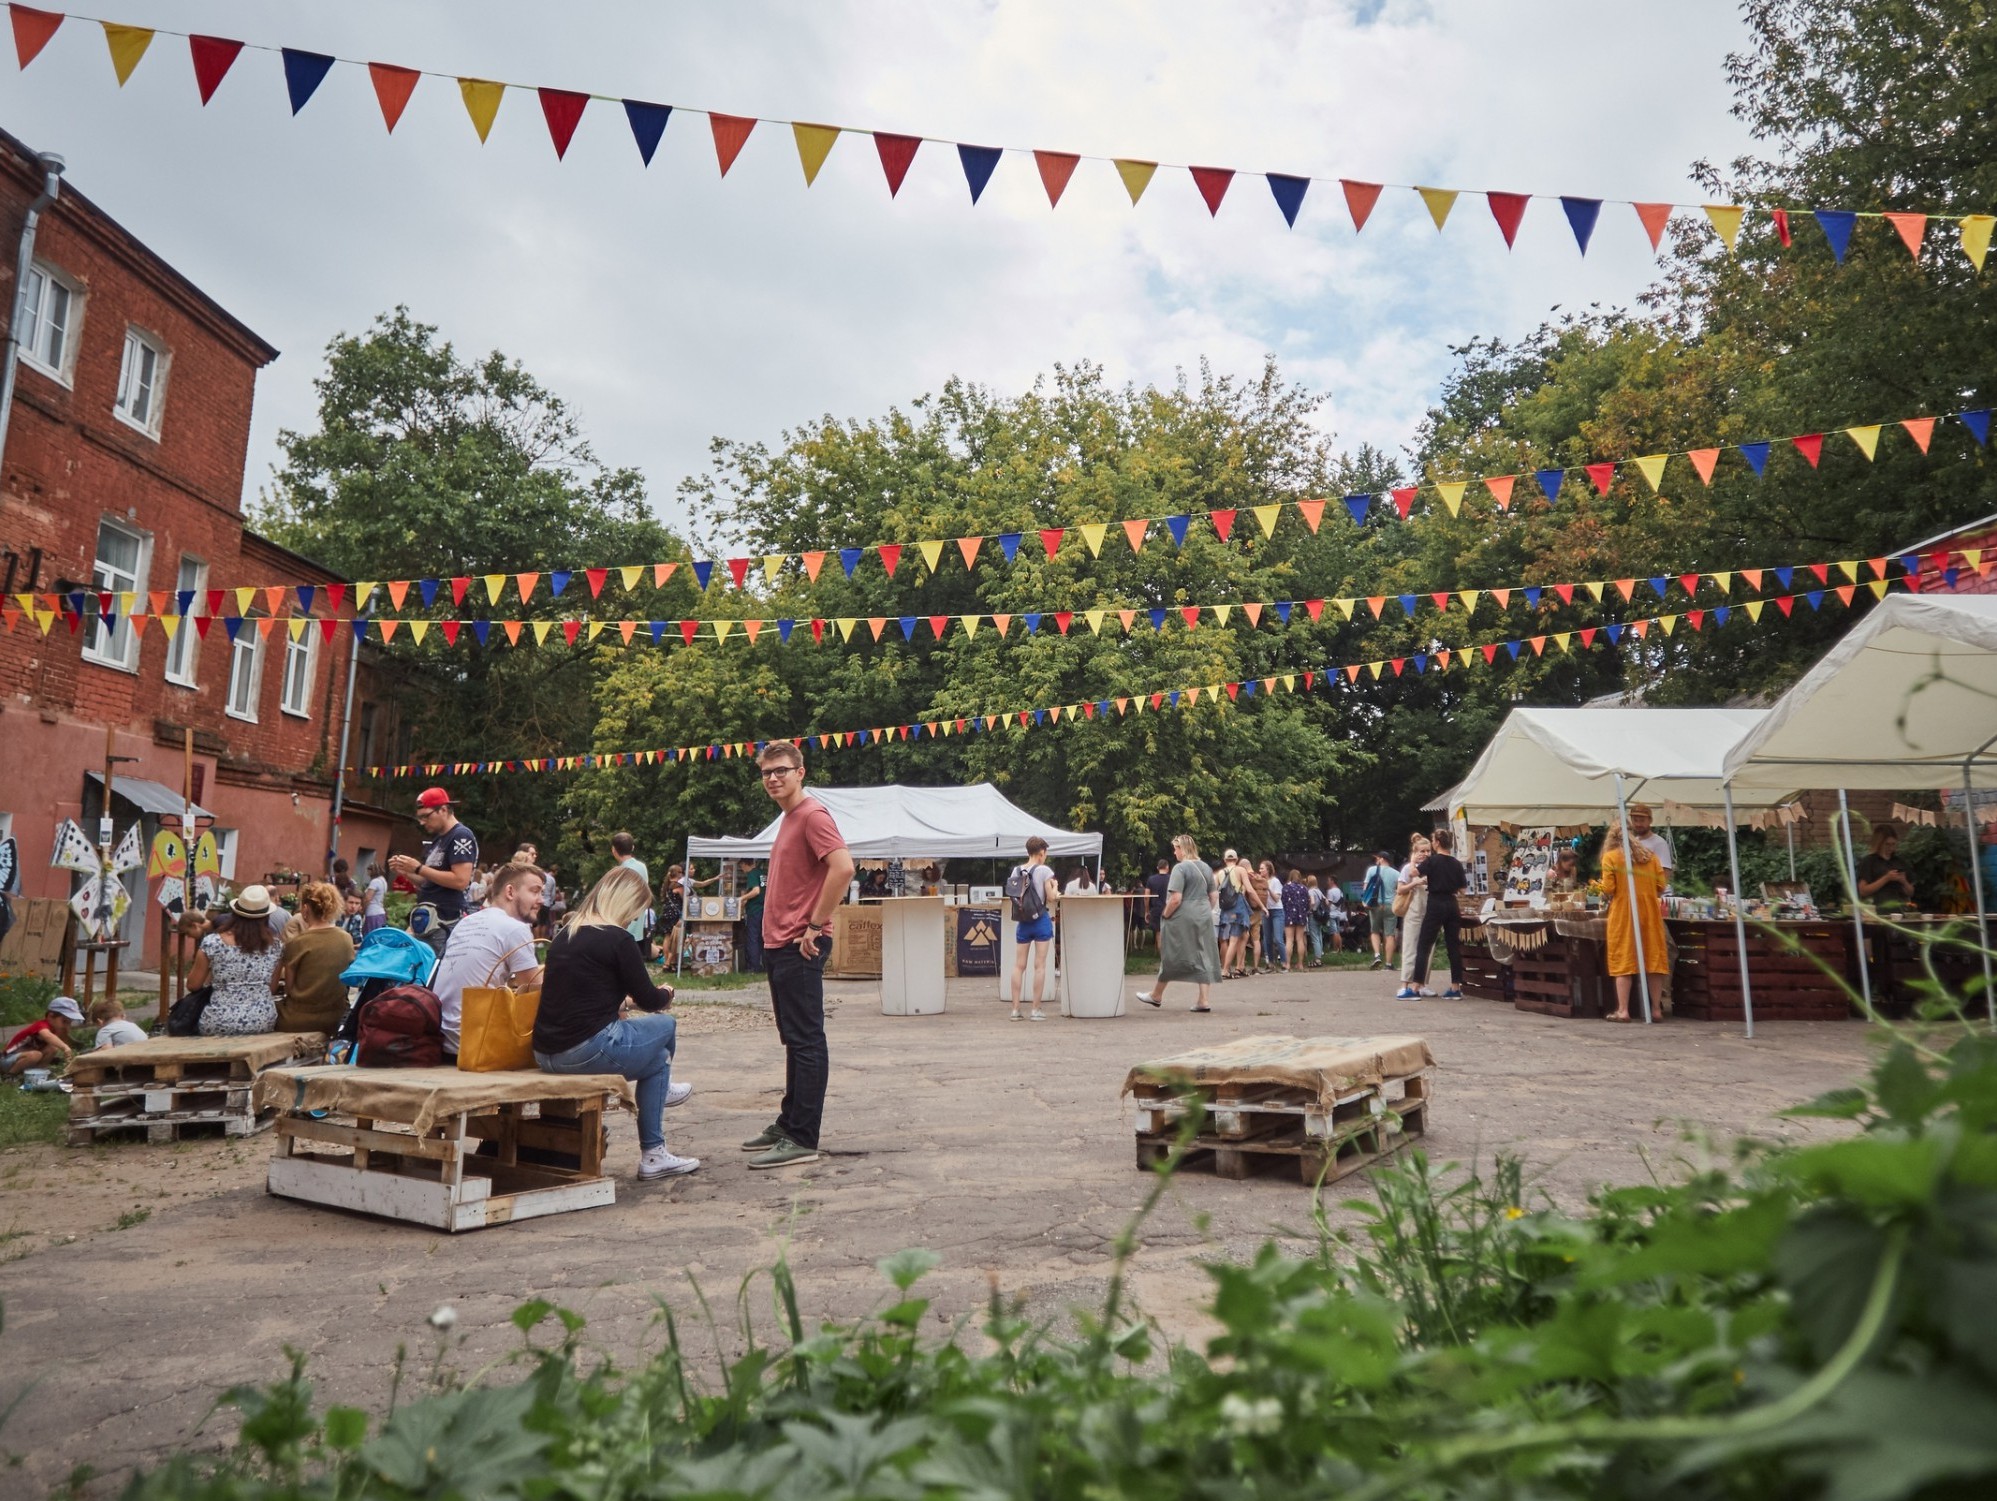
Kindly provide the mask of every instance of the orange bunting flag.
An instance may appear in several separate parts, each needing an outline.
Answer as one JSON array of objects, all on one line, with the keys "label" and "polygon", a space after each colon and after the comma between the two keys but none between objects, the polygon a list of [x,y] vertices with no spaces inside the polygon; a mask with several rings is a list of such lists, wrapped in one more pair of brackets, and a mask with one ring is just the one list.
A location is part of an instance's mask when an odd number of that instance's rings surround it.
[{"label": "orange bunting flag", "polygon": [[538,582],[540,576],[539,572],[524,572],[516,575],[515,580],[520,600],[524,603],[528,602]]},{"label": "orange bunting flag", "polygon": [[825,551],[810,551],[800,555],[809,581],[815,583],[827,555]]},{"label": "orange bunting flag", "polygon": [[1298,500],[1295,505],[1313,535],[1318,531],[1324,509],[1327,502],[1321,499]]},{"label": "orange bunting flag", "polygon": [[420,76],[417,71],[396,65],[370,62],[368,66],[371,80],[387,131],[392,133],[404,111]]},{"label": "orange bunting flag", "polygon": [[1927,215],[1922,213],[1902,212],[1887,212],[1883,216],[1895,229],[1915,260],[1919,260],[1927,222]]},{"label": "orange bunting flag", "polygon": [[1908,433],[1923,454],[1927,453],[1935,424],[1935,418],[1911,418],[1902,420],[1901,425]]},{"label": "orange bunting flag", "polygon": [[675,563],[661,563],[653,565],[654,583],[654,588],[663,588],[679,565]]},{"label": "orange bunting flag", "polygon": [[1500,510],[1508,510],[1511,501],[1516,475],[1505,475],[1485,478],[1484,483],[1496,502]]},{"label": "orange bunting flag", "polygon": [[1362,231],[1382,191],[1382,184],[1352,181],[1341,179],[1340,183],[1353,223],[1355,233]]},{"label": "orange bunting flag", "polygon": [[1142,519],[1128,519],[1121,524],[1133,553],[1140,552],[1148,529],[1149,521]]},{"label": "orange bunting flag", "polygon": [[1633,205],[1655,252],[1659,250],[1663,232],[1675,206],[1668,203],[1639,203]]},{"label": "orange bunting flag", "polygon": [[754,117],[744,117],[710,112],[709,119],[720,174],[725,177],[739,155],[757,122]]},{"label": "orange bunting flag", "polygon": [[[973,569],[982,541],[982,536],[959,537],[956,540],[967,571]],[[820,554],[821,561],[824,554]]]},{"label": "orange bunting flag", "polygon": [[1687,456],[1704,484],[1709,486],[1721,451],[1717,448],[1690,450]]},{"label": "orange bunting flag", "polygon": [[1051,207],[1056,207],[1080,160],[1079,154],[1034,150],[1033,155],[1044,189],[1047,193]]},{"label": "orange bunting flag", "polygon": [[393,580],[386,585],[393,606],[398,610],[402,609],[410,585],[408,580]]},{"label": "orange bunting flag", "polygon": [[35,58],[53,36],[65,18],[62,14],[45,11],[18,4],[13,4],[8,7],[17,50],[18,66],[24,70]]}]

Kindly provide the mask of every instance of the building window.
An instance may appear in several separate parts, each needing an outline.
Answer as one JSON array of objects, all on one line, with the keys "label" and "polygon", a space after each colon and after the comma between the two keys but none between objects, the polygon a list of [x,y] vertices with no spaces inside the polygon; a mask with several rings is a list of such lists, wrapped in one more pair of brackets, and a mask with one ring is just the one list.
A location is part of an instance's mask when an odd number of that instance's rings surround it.
[{"label": "building window", "polygon": [[262,662],[262,640],[252,620],[245,618],[232,646],[226,712],[231,717],[253,722],[258,719],[258,702]]},{"label": "building window", "polygon": [[284,713],[300,717],[309,717],[314,651],[312,636],[309,626],[296,637],[286,637],[280,705]]},{"label": "building window", "polygon": [[364,766],[375,764],[377,741],[378,713],[377,705],[371,702],[364,702],[360,708],[358,764]]},{"label": "building window", "polygon": [[224,881],[233,883],[236,878],[238,843],[238,830],[216,827],[211,830],[216,844],[219,877]]},{"label": "building window", "polygon": [[134,328],[127,328],[116,406],[116,414],[129,424],[155,438],[159,433],[168,357],[164,348],[149,336]]},{"label": "building window", "polygon": [[67,386],[73,377],[75,339],[74,327],[82,299],[78,288],[53,268],[38,262],[29,269],[22,323],[21,356],[31,367]]},{"label": "building window", "polygon": [[194,600],[205,586],[206,566],[196,558],[183,556],[180,561],[176,584],[176,594],[171,612],[181,618],[167,649],[165,675],[168,682],[187,687],[196,686],[199,633],[192,620]]},{"label": "building window", "polygon": [[[100,521],[92,579],[93,589],[100,594],[129,594],[135,597],[144,591],[147,568],[148,540],[144,534],[108,519]],[[136,670],[138,641],[122,602],[114,597],[111,601],[113,623],[108,625],[101,610],[91,617],[83,650],[86,660],[128,671]]]}]

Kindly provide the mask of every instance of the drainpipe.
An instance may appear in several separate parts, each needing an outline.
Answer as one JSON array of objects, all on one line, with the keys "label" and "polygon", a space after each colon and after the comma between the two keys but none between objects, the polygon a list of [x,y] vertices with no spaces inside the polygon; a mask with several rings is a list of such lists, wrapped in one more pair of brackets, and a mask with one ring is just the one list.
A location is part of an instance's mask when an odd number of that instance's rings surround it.
[{"label": "drainpipe", "polygon": [[326,871],[330,880],[334,862],[338,859],[341,841],[344,798],[344,782],[350,743],[358,660],[361,642],[357,635],[349,635],[349,667],[345,684],[344,703],[336,768],[336,777],[331,809],[329,849],[326,858]]},{"label": "drainpipe", "polygon": [[4,346],[4,352],[0,352],[0,457],[4,457],[18,370],[20,332],[26,303],[28,277],[32,264],[39,221],[42,211],[56,201],[65,164],[63,157],[52,153],[42,153],[37,158],[44,172],[43,188],[27,209],[19,243],[13,304]]}]

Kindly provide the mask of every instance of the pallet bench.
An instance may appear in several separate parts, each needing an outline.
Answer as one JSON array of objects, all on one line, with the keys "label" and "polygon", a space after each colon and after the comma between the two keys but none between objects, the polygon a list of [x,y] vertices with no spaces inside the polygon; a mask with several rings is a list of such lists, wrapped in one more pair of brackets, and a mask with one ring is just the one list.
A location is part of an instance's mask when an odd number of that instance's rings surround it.
[{"label": "pallet bench", "polygon": [[264,1070],[284,1064],[308,1064],[325,1056],[325,1035],[313,1032],[206,1038],[158,1038],[78,1056],[67,1073],[72,1086],[67,1144],[78,1146],[135,1137],[154,1143],[254,1135],[272,1125],[274,1111],[258,1111],[253,1100],[255,1081]]},{"label": "pallet bench", "polygon": [[1137,1109],[1136,1164],[1148,1170],[1179,1150],[1187,1117],[1196,1107],[1203,1116],[1180,1161],[1182,1167],[1209,1170],[1222,1178],[1241,1179],[1268,1173],[1294,1172],[1306,1186],[1334,1181],[1376,1163],[1426,1132],[1432,1091],[1432,1059],[1422,1038],[1264,1038],[1249,1038],[1138,1066],[1125,1081]]},{"label": "pallet bench", "polygon": [[[618,1076],[548,1074],[533,1070],[473,1074],[447,1068],[396,1070],[326,1067],[271,1070],[258,1081],[258,1100],[281,1111],[266,1186],[271,1195],[422,1225],[452,1233],[615,1203],[615,1185],[603,1169],[605,1106],[631,1103],[631,1087]],[[318,1110],[343,1119],[314,1118]]]}]

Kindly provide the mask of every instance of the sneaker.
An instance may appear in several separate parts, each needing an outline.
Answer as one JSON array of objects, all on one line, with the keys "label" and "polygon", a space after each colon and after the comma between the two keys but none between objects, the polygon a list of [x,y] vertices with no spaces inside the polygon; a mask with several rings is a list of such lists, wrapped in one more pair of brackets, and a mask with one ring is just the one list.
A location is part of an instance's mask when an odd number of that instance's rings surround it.
[{"label": "sneaker", "polygon": [[1416,988],[1405,984],[1396,992],[1395,999],[1410,1000],[1422,998]]},{"label": "sneaker", "polygon": [[1437,993],[1425,985],[1417,987],[1418,993],[1421,998],[1437,998]]},{"label": "sneaker", "polygon": [[753,1137],[741,1143],[741,1150],[748,1152],[763,1152],[789,1139],[774,1122]]},{"label": "sneaker", "polygon": [[1378,970],[1384,968],[1384,961],[1382,957],[1378,955],[1374,955],[1369,963],[1368,968],[1372,970]]},{"label": "sneaker", "polygon": [[641,1156],[637,1177],[643,1181],[692,1173],[700,1167],[699,1159],[674,1156],[665,1146],[645,1150]]},{"label": "sneaker", "polygon": [[1440,998],[1445,999],[1458,1000],[1463,999],[1463,992],[1455,986],[1443,991]]},{"label": "sneaker", "polygon": [[690,1082],[670,1083],[664,1103],[664,1108],[672,1108],[683,1104],[690,1096],[694,1089]]},{"label": "sneaker", "polygon": [[1044,1012],[1038,1009],[1030,1011],[1030,1020],[1036,1022],[1044,1021],[1046,1018]]},{"label": "sneaker", "polygon": [[1152,994],[1144,992],[1137,992],[1135,998],[1138,1002],[1156,1008],[1161,1006],[1160,1000]]},{"label": "sneaker", "polygon": [[817,1148],[804,1146],[787,1138],[780,1138],[771,1148],[750,1160],[747,1166],[753,1170],[765,1170],[817,1162],[821,1156]]}]

